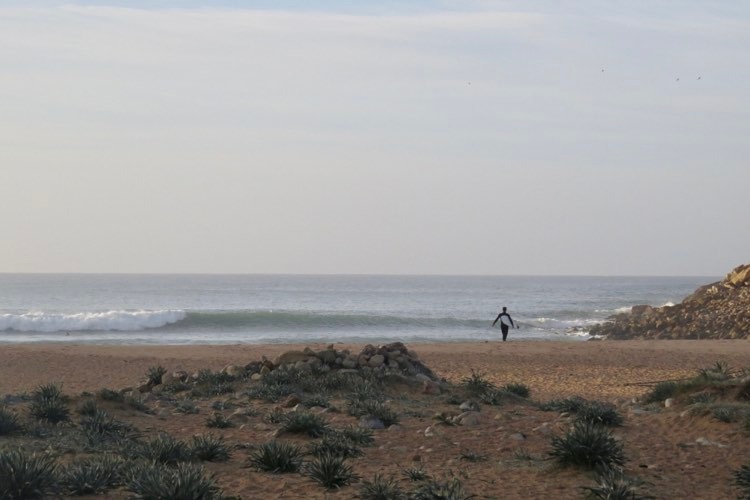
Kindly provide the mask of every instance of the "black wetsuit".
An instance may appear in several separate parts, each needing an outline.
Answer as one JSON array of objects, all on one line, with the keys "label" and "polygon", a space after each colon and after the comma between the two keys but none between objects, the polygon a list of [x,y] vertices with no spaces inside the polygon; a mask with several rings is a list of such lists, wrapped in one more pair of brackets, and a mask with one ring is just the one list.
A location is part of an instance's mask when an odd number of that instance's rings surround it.
[{"label": "black wetsuit", "polygon": [[[501,329],[502,333],[503,341],[506,341],[510,326],[505,324],[501,321]],[[496,322],[502,318],[503,316],[507,316],[508,320],[510,321],[511,325],[515,326],[512,319],[508,313],[506,312],[501,312],[503,313],[499,314],[495,321]]]}]

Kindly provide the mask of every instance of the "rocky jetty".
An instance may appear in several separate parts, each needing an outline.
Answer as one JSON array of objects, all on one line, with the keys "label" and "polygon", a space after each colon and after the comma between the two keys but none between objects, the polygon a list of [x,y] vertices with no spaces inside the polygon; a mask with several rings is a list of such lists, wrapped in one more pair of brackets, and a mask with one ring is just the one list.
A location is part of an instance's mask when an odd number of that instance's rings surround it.
[{"label": "rocky jetty", "polygon": [[630,312],[613,316],[606,322],[592,328],[589,334],[610,339],[737,339],[750,338],[750,263],[736,268],[726,276],[724,280],[701,287],[676,306],[653,307],[646,305],[634,306]]}]

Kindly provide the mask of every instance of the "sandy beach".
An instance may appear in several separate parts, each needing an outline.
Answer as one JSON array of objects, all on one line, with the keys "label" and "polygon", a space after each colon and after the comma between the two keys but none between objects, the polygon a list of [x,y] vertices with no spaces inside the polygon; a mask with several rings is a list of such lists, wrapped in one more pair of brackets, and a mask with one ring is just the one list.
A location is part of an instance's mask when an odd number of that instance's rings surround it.
[{"label": "sandy beach", "polygon": [[[456,385],[474,369],[499,386],[511,382],[528,385],[534,402],[575,395],[616,404],[625,417],[625,425],[614,432],[624,444],[627,473],[643,481],[645,491],[660,498],[730,498],[737,495],[731,475],[750,455],[750,443],[740,425],[721,423],[708,417],[680,416],[679,410],[639,414],[633,411],[633,401],[650,390],[643,382],[689,377],[721,360],[736,369],[750,366],[750,341],[592,341],[586,342],[512,341],[468,343],[410,344],[421,360],[441,377]],[[436,427],[433,414],[452,409],[439,397],[416,395],[420,411],[405,411],[396,429],[377,431],[375,446],[353,462],[356,473],[367,480],[377,473],[399,477],[401,468],[419,463],[436,475],[459,474],[467,491],[481,498],[540,498],[553,494],[560,498],[582,498],[581,486],[593,484],[591,474],[573,469],[560,469],[546,459],[551,435],[562,435],[569,424],[555,412],[543,412],[530,405],[484,406],[477,427]],[[59,382],[67,395],[136,386],[151,366],[160,365],[170,370],[195,371],[206,368],[217,370],[229,364],[241,365],[303,346],[281,345],[158,346],[44,345],[3,345],[0,349],[0,394],[16,394],[31,391],[41,383]],[[351,498],[357,494],[357,484],[328,492],[301,475],[275,476],[246,468],[246,453],[237,450],[229,463],[208,465],[226,494],[255,498]],[[174,418],[164,413],[128,416],[133,424],[147,432],[167,431],[180,439],[208,431],[203,424],[210,411],[207,404],[202,414]],[[258,443],[270,440],[272,430],[259,423],[220,431],[228,443]],[[330,416],[332,421],[346,426],[357,422],[343,413]],[[467,451],[484,458],[478,462],[462,460]],[[336,349],[360,350],[361,345],[340,345]],[[533,458],[523,463],[517,459],[520,451]],[[696,445],[700,437],[716,445]],[[436,430],[432,436],[425,436],[427,426]],[[315,350],[325,345],[309,345]]]}]

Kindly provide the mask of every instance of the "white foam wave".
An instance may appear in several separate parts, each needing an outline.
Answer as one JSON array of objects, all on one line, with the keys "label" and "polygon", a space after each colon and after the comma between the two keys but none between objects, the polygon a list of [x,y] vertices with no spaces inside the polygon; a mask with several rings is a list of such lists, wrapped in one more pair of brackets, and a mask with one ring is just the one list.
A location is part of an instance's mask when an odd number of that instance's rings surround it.
[{"label": "white foam wave", "polygon": [[675,304],[673,302],[669,301],[665,303],[660,307],[673,307]]},{"label": "white foam wave", "polygon": [[0,331],[41,332],[76,331],[136,331],[151,328],[156,328],[180,321],[186,317],[185,311],[180,310],[134,311],[112,310],[100,312],[57,313],[43,312],[29,312],[18,314],[0,314]]}]

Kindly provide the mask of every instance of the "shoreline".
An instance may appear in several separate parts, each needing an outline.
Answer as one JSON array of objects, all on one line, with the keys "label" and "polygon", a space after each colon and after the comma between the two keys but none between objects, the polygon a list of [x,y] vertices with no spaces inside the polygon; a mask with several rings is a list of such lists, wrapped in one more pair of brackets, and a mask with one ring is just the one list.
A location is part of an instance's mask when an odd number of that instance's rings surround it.
[{"label": "shoreline", "polygon": [[[526,341],[528,340],[422,343],[406,343],[426,365],[449,382],[458,383],[475,369],[497,384],[517,382],[526,384],[539,397],[558,397],[563,394],[608,399],[632,398],[644,393],[647,388],[628,384],[692,376],[698,370],[722,361],[734,368],[750,366],[750,342],[739,340],[654,340],[578,341],[564,340]],[[102,388],[116,389],[136,385],[150,367],[160,365],[170,370],[195,371],[206,368],[218,370],[229,364],[243,365],[266,356],[271,359],[285,351],[306,348],[321,349],[331,343],[281,344],[126,345],[109,345],[37,343],[33,344],[4,344],[0,350],[0,395],[30,391],[42,383],[61,382],[66,392],[96,391]],[[368,344],[340,342],[335,347],[356,352]]]}]

